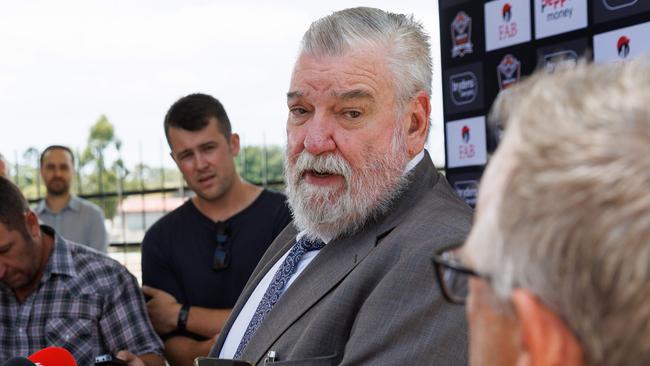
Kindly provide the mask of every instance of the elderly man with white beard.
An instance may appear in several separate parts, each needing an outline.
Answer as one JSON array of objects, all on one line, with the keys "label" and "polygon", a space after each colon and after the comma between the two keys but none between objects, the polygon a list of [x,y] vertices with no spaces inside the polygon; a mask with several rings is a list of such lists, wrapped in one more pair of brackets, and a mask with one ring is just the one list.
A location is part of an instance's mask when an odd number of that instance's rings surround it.
[{"label": "elderly man with white beard", "polygon": [[295,219],[276,239],[254,271],[211,352],[213,357],[242,359],[254,364],[328,365],[339,364],[423,365],[427,364],[462,365],[466,363],[466,327],[463,310],[447,305],[432,280],[434,275],[430,259],[438,249],[464,240],[470,226],[471,211],[456,195],[433,165],[424,147],[429,130],[431,79],[430,45],[422,26],[411,17],[370,8],[355,8],[340,11],[314,22],[304,36],[287,95],[288,106],[286,168],[287,195]]}]

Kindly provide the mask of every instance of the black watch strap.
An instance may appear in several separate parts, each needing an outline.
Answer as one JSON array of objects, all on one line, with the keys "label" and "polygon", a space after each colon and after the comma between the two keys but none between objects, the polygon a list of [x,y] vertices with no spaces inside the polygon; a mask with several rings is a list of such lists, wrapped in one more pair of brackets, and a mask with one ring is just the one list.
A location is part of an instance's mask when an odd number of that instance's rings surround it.
[{"label": "black watch strap", "polygon": [[187,326],[187,323],[189,315],[190,306],[186,304],[183,304],[179,312],[177,323],[177,330],[181,331],[185,331]]}]

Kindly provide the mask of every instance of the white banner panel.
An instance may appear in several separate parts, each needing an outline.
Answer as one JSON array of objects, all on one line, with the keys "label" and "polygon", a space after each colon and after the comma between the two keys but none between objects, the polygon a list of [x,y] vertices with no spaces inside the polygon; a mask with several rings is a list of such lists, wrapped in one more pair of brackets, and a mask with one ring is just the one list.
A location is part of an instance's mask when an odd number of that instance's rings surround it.
[{"label": "white banner panel", "polygon": [[530,4],[529,0],[497,0],[484,4],[485,22],[486,52],[501,48],[529,41],[531,40],[531,27]]},{"label": "white banner panel", "polygon": [[539,39],[587,27],[587,0],[535,0],[535,5],[534,9],[535,17],[535,37]]},{"label": "white banner panel", "polygon": [[594,36],[594,61],[600,63],[622,61],[643,55],[650,55],[650,22],[640,24],[600,34]]},{"label": "white banner panel", "polygon": [[452,168],[465,166],[482,165],[486,164],[487,160],[485,116],[481,116],[447,122],[446,125],[447,151],[447,167]]}]

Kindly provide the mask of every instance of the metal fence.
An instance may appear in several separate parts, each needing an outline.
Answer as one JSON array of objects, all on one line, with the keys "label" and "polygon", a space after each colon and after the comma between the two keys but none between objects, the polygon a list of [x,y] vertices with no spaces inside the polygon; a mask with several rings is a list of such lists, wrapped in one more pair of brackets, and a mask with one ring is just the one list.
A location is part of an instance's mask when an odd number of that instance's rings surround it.
[{"label": "metal fence", "polygon": [[[147,229],[164,215],[179,206],[194,193],[186,186],[179,171],[174,167],[166,167],[161,164],[155,167],[144,164],[143,160],[127,169],[124,164],[112,164],[111,170],[103,168],[104,164],[99,165],[99,170],[79,166],[78,159],[75,159],[76,165],[73,190],[76,195],[94,202],[105,211],[105,224],[110,240],[109,255],[125,265],[140,281],[141,277],[140,254],[140,245]],[[282,150],[276,146],[266,147],[250,146],[242,149],[235,161],[241,177],[251,183],[278,191],[284,191],[282,156]],[[22,161],[15,153],[15,160],[11,163],[11,177],[21,189],[32,206],[44,198],[46,190],[40,177],[39,160],[40,152],[34,149],[28,153],[24,153]]]}]

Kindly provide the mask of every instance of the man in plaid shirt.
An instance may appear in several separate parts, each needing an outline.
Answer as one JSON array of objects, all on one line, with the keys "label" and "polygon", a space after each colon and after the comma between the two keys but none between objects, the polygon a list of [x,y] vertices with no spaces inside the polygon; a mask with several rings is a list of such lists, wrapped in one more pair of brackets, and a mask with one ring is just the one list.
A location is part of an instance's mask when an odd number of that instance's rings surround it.
[{"label": "man in plaid shirt", "polygon": [[153,329],[147,316],[142,295],[135,279],[122,265],[106,256],[84,246],[67,241],[47,226],[40,226],[36,214],[30,210],[24,197],[18,188],[7,179],[0,177],[0,363],[14,356],[26,356],[48,346],[64,347],[71,352],[80,366],[93,365],[95,356],[110,353],[128,361],[130,366],[163,365],[162,344]]}]

